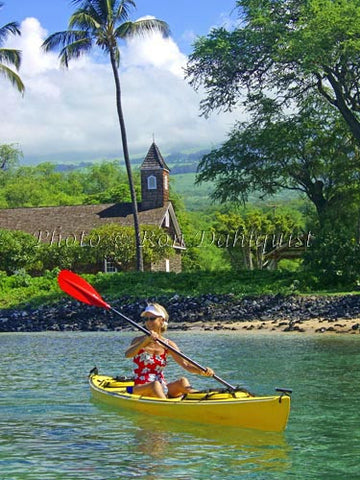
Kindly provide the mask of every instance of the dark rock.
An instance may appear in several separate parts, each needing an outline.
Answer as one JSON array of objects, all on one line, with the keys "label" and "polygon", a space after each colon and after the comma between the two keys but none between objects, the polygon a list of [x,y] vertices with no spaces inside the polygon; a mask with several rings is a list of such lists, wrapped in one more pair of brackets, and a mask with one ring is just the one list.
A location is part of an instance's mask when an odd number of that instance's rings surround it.
[{"label": "dark rock", "polygon": [[[286,297],[279,295],[267,295],[237,299],[232,295],[216,295],[209,294],[196,297],[182,297],[178,295],[148,299],[139,299],[135,300],[124,297],[111,302],[112,306],[127,317],[140,323],[140,315],[148,301],[156,301],[164,305],[170,313],[170,319],[169,328],[173,329],[177,328],[184,329],[189,328],[188,323],[202,322],[213,323],[212,329],[222,329],[222,323],[258,320],[275,323],[280,327],[285,327],[284,331],[302,331],[294,324],[312,318],[320,318],[325,322],[336,323],[339,318],[356,319],[360,317],[360,295],[349,295],[329,297],[314,296],[298,297],[293,295]],[[0,310],[0,332],[37,331],[53,330],[57,331],[72,330],[90,331],[107,330],[118,330],[132,328],[126,320],[112,312],[86,305],[70,299],[64,299],[55,305],[44,305],[40,307],[33,308],[28,305],[23,310]],[[360,323],[355,323],[351,328],[354,333],[360,330]]]}]

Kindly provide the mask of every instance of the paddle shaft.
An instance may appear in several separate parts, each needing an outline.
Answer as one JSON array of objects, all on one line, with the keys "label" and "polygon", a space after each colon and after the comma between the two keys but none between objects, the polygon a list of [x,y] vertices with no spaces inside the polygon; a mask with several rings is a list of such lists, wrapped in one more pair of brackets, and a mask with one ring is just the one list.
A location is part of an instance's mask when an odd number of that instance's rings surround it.
[{"label": "paddle shaft", "polygon": [[[160,339],[155,340],[166,348],[170,350],[178,355],[204,372],[206,372],[207,369],[181,352],[167,344],[167,343]],[[150,337],[151,332],[144,327],[137,323],[120,312],[113,307],[109,306],[110,310],[120,316],[132,325]],[[211,377],[224,385],[231,390],[235,390],[236,388],[215,374]]]}]

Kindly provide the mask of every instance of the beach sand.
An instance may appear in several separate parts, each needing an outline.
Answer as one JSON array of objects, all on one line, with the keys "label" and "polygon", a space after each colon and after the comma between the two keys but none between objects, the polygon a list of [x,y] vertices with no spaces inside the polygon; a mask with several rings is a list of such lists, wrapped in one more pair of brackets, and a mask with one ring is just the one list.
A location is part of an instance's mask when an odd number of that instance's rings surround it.
[{"label": "beach sand", "polygon": [[275,333],[294,334],[308,333],[309,334],[360,334],[360,318],[330,319],[315,318],[304,320],[288,320],[283,319],[277,320],[257,320],[245,321],[223,322],[186,322],[180,325],[173,325],[171,329],[178,330],[183,330],[232,331]]}]

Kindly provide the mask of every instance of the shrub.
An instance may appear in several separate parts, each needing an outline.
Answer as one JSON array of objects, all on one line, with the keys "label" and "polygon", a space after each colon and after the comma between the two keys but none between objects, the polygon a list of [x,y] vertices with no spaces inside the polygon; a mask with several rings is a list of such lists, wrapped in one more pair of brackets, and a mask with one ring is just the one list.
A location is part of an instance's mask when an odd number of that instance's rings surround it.
[{"label": "shrub", "polygon": [[0,270],[4,271],[8,274],[12,274],[23,269],[28,272],[38,268],[37,241],[32,235],[18,231],[0,230]]}]

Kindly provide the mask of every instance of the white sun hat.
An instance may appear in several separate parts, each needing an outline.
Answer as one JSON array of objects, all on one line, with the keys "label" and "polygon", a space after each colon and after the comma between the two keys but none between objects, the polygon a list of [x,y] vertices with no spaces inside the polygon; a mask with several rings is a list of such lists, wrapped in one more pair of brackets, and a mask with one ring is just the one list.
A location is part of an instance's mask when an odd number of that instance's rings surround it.
[{"label": "white sun hat", "polygon": [[150,316],[147,314],[155,315],[153,316],[164,318],[162,319],[166,319],[165,314],[164,312],[159,309],[154,305],[150,304],[145,309],[141,314],[141,317]]}]

